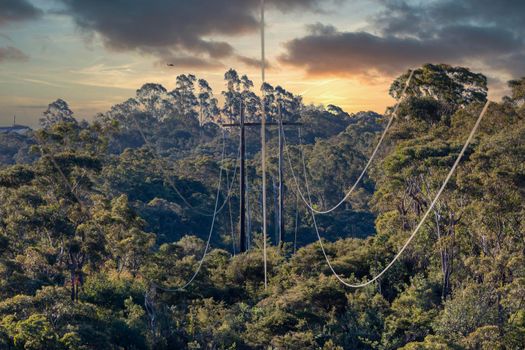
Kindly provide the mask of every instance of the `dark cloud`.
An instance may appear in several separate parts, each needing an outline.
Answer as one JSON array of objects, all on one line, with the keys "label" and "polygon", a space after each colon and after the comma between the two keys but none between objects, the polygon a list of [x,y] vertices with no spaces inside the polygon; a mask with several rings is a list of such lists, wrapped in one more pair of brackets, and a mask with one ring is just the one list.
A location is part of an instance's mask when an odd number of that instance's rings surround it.
[{"label": "dark cloud", "polygon": [[0,0],[0,27],[8,23],[13,22],[28,20],[37,18],[42,15],[42,11],[34,6],[27,0]]},{"label": "dark cloud", "polygon": [[[134,50],[144,53],[151,53],[162,58],[169,56],[173,62],[178,58],[183,61],[190,57],[198,57],[202,62],[207,58],[219,59],[234,56],[234,48],[227,42],[209,40],[214,36],[235,36],[256,31],[259,25],[258,18],[259,0],[154,0],[150,1],[138,0],[121,1],[117,0],[59,0],[65,5],[66,11],[80,28],[89,33],[97,33],[103,40],[107,47],[118,50]],[[298,9],[316,11],[321,8],[321,4],[328,2],[321,0],[267,0],[268,6],[283,11],[289,11]]]},{"label": "dark cloud", "polygon": [[[247,66],[249,67],[256,68],[260,68],[262,60],[260,59],[245,56],[239,55],[235,58]],[[268,60],[265,60],[265,66],[267,69],[271,69],[272,67]]]},{"label": "dark cloud", "polygon": [[5,46],[7,47],[0,47],[0,63],[9,61],[10,62],[20,62],[28,60],[28,56],[25,54],[20,50],[14,47],[10,46]]},{"label": "dark cloud", "polygon": [[357,75],[381,74],[394,75],[409,67],[431,62],[441,62],[455,64],[484,66],[520,77],[525,71],[525,0],[503,0],[499,1],[479,0],[450,1],[446,0],[420,2],[416,5],[412,5],[405,1],[395,0],[377,0],[385,7],[383,11],[369,21],[368,32],[341,32],[332,26],[318,24],[309,26],[309,35],[285,43],[286,52],[279,58],[282,62],[304,68],[311,74]]},{"label": "dark cloud", "polygon": [[511,29],[521,33],[525,32],[525,20],[523,15],[525,11],[525,2],[521,0],[464,0],[460,1],[454,0],[446,0],[430,1],[424,4],[410,5],[405,1],[393,0],[379,0],[384,6],[384,11],[373,20],[373,24],[381,28],[383,33],[413,35],[423,36],[432,34],[435,29],[458,24],[465,24],[488,27],[501,27]]}]

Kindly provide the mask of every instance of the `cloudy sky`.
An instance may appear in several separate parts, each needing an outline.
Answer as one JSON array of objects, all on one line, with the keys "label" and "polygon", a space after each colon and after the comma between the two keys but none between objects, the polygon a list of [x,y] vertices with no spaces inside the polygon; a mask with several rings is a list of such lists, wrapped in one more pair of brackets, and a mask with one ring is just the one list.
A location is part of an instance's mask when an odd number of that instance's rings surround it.
[{"label": "cloudy sky", "polygon": [[[68,101],[78,117],[90,119],[95,113],[105,111],[112,105],[133,96],[136,89],[146,82],[158,82],[170,89],[174,87],[176,74],[193,73],[208,80],[218,93],[223,86],[222,75],[230,67],[247,74],[259,85],[259,0],[0,0],[0,124],[8,124],[16,113],[19,122],[34,126],[47,104],[60,97]],[[505,81],[525,75],[525,0],[267,0],[267,56],[270,66],[268,81],[303,95],[306,102],[340,105],[348,111],[373,110],[381,112],[392,102],[387,93],[389,82],[408,68],[431,62],[467,66],[490,77],[491,98],[498,99],[505,93]]]}]

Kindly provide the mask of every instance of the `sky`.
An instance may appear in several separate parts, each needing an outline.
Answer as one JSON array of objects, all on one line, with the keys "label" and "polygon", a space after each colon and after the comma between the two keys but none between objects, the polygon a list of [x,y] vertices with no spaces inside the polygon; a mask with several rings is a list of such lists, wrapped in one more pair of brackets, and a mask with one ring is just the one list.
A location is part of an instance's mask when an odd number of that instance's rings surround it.
[{"label": "sky", "polygon": [[[66,100],[78,119],[88,119],[133,96],[144,83],[155,82],[173,90],[177,75],[191,73],[209,81],[217,95],[224,86],[223,75],[230,67],[249,76],[257,86],[261,84],[259,17],[261,0],[0,0],[0,125],[9,125],[16,114],[18,123],[35,127],[48,104],[59,98]],[[506,81],[525,76],[525,0],[266,0],[266,55],[268,63],[267,81],[301,95],[306,103],[338,105],[349,112],[371,110],[381,113],[394,102],[388,94],[389,83],[403,72],[426,63],[444,63],[464,66],[489,77],[489,98],[499,100],[506,92]]]}]

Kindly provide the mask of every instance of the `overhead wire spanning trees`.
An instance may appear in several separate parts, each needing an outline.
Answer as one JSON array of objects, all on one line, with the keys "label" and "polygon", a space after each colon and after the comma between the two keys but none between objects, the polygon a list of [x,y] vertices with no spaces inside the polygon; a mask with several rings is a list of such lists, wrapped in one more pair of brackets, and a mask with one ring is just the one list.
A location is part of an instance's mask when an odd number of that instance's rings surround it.
[{"label": "overhead wire spanning trees", "polygon": [[[262,211],[264,270],[264,285],[266,290],[268,284],[267,269],[267,224],[266,220],[267,214],[266,185],[266,119],[267,117],[265,93],[266,85],[265,68],[265,1],[261,0],[260,6],[261,16],[261,77],[262,83],[261,88],[263,95],[260,100],[261,106],[261,142],[262,174]],[[219,184],[216,201],[215,209],[213,213],[204,212],[200,209],[193,206],[188,201],[176,187],[171,178],[165,177],[177,194],[188,207],[194,211],[203,215],[212,216],[212,223],[205,250],[203,255],[200,261],[196,272],[189,281],[183,288],[187,287],[194,280],[200,269],[209,248],[211,237],[216,216],[229,202],[232,187],[231,185],[224,202],[220,208],[218,208],[218,199],[220,188],[220,182],[222,174],[222,167],[219,176]],[[239,147],[239,156],[241,164],[241,211],[241,231],[245,230],[245,215],[244,211],[245,199],[244,148],[244,126],[245,126],[242,101],[239,112],[241,119],[239,125],[241,129]],[[141,127],[137,124],[140,134],[149,148],[156,154],[155,150],[145,136]],[[240,248],[241,252],[245,250],[247,242],[245,234],[241,232],[240,239]],[[226,98],[234,99],[236,94],[229,90]],[[281,123],[273,123],[282,129],[282,120]],[[230,119],[230,121],[234,112],[230,109]],[[222,157],[224,158],[224,147]],[[169,290],[165,287],[164,290]],[[232,186],[234,182],[232,179]],[[256,123],[250,123],[255,125]]]},{"label": "overhead wire spanning trees", "polygon": [[[156,288],[160,289],[166,292],[174,292],[183,290],[192,284],[192,283],[199,274],[210,247],[212,235],[213,235],[216,219],[216,217],[219,212],[219,204],[220,192],[222,181],[222,176],[223,170],[222,163],[224,159],[225,155],[225,150],[226,146],[225,142],[224,131],[223,132],[223,144],[220,169],[215,200],[215,205],[214,210],[206,243],[204,251],[197,265],[197,269],[186,283],[180,287],[176,288],[170,288],[154,283],[153,284]],[[223,209],[227,202],[226,200],[223,204]]]},{"label": "overhead wire spanning trees", "polygon": [[[209,217],[214,217],[214,212],[205,211],[199,208],[192,205],[188,200],[180,191],[175,184],[172,178],[168,175],[167,166],[163,162],[165,161],[160,156],[156,149],[151,143],[145,135],[142,127],[138,121],[135,118],[134,121],[136,128],[144,142],[149,149],[153,155],[159,162],[160,169],[165,179],[177,195],[189,209],[201,215]],[[237,156],[237,160],[235,164],[234,172],[231,183],[228,189],[226,197],[224,201],[219,208],[219,212],[221,212],[229,201],[237,174],[238,162],[240,155],[240,144]],[[221,162],[224,160],[223,158]],[[223,136],[224,139],[224,133]]]},{"label": "overhead wire spanning trees", "polygon": [[[327,209],[320,209],[313,203],[308,178],[304,154],[301,152],[301,158],[305,184],[306,195],[301,189],[293,167],[285,135],[281,101],[269,101],[278,105],[278,123],[267,123],[267,103],[265,93],[265,43],[264,0],[261,0],[261,70],[263,95],[260,100],[261,106],[261,122],[262,194],[262,213],[264,269],[264,285],[266,290],[268,284],[267,267],[267,212],[266,183],[267,179],[266,154],[266,125],[279,125],[279,147],[281,152],[285,148],[297,195],[297,202],[301,199],[312,215],[313,223],[322,252],[331,271],[338,280],[347,287],[358,288],[364,287],[376,281],[390,269],[410,244],[433,209],[454,173],[488,109],[490,102],[486,103],[455,162],[432,202],[419,223],[399,251],[383,270],[365,282],[359,283],[349,283],[336,272],[326,252],[316,219],[316,214],[328,214],[340,207],[349,198],[363,178],[375,159],[380,148],[397,115],[399,107],[414,75],[413,69],[406,81],[400,100],[395,106],[386,126],[365,166],[351,188],[335,206]],[[220,205],[220,195],[223,178],[223,163],[225,156],[226,144],[224,130],[222,136],[222,150],[216,195],[213,211],[205,211],[191,204],[177,187],[157,151],[148,139],[138,121],[137,128],[145,144],[159,161],[160,168],[166,180],[175,192],[189,209],[197,213],[211,218],[210,228],[203,253],[198,262],[196,269],[186,283],[176,288],[169,288],[152,282],[153,287],[169,292],[182,290],[188,287],[196,278],[201,270],[210,247],[217,216],[229,203],[236,177],[239,158],[243,159],[243,146],[244,140],[241,132],[238,155],[232,180],[227,186],[227,191],[224,202]],[[280,159],[279,170],[279,211],[283,209],[282,166]],[[294,243],[294,252],[296,248],[298,221],[298,213],[296,208]],[[244,130],[243,108],[241,103],[240,112],[241,116],[240,127]],[[246,242],[245,237],[241,234],[241,251],[245,250]],[[283,227],[282,217],[279,217],[279,227]],[[68,183],[69,188],[74,196],[75,194],[72,186]],[[58,171],[61,172],[60,167],[52,160]],[[241,163],[241,172],[244,173],[244,167]],[[241,226],[244,230],[244,223],[241,218]],[[240,181],[244,181],[243,173]],[[66,177],[61,174],[66,182]],[[243,201],[245,196],[241,194]],[[242,185],[241,191],[245,189]],[[254,125],[259,123],[250,123]]]},{"label": "overhead wire spanning trees", "polygon": [[[232,193],[232,190],[237,169],[238,156],[237,158],[234,173],[234,177],[231,183],[227,189],[227,194],[225,199],[221,206],[219,206],[221,196],[220,196],[222,184],[223,170],[223,163],[225,159],[226,145],[226,140],[224,130],[222,132],[222,147],[219,174],[216,193],[214,209],[210,226],[210,228],[204,251],[198,263],[197,268],[187,282],[178,288],[169,288],[161,286],[157,283],[153,282],[152,285],[159,289],[170,292],[179,291],[186,288],[195,280],[201,269],[210,247],[212,235],[214,230],[217,216],[226,206]],[[88,217],[90,214],[85,204],[76,192],[74,187],[69,180],[58,163],[54,155],[45,149],[44,144],[39,135],[36,133],[36,139],[42,156],[48,158],[67,188],[78,204],[81,212]],[[103,232],[103,228],[94,220],[97,229],[101,232]],[[78,296],[76,292],[72,292],[72,299],[75,300]],[[145,141],[151,148],[151,145],[146,138]],[[142,130],[140,130],[141,134],[144,136]]]},{"label": "overhead wire spanning trees", "polygon": [[[383,270],[368,280],[362,283],[350,283],[345,281],[334,269],[327,255],[320,235],[315,216],[317,214],[327,214],[334,211],[344,203],[351,195],[364,176],[374,160],[397,114],[400,105],[413,77],[415,71],[411,70],[410,74],[406,82],[399,101],[396,105],[388,122],[378,142],[365,166],[356,181],[350,189],[336,205],[328,209],[320,210],[316,208],[312,201],[307,175],[306,164],[303,153],[301,154],[307,197],[302,192],[296,178],[287,146],[286,149],[287,156],[297,192],[308,209],[311,213],[315,230],[325,259],[335,277],[343,284],[348,287],[355,288],[361,288],[371,284],[377,280],[390,269],[403,253],[410,244],[433,209],[462,159],[466,150],[470,144],[491,102],[487,101],[480,114],[456,160],[431,204],[410,236],[395,256]],[[264,272],[264,278],[265,290],[267,287],[266,224],[266,155],[265,122],[266,115],[263,102],[263,107],[261,135],[262,141],[263,206]],[[264,5],[265,1],[261,0],[261,66],[263,87],[265,83],[265,40]],[[279,109],[279,117],[280,134],[282,133],[284,145],[286,145],[286,138],[284,133],[282,117]]]},{"label": "overhead wire spanning trees", "polygon": [[[166,292],[177,292],[185,289],[192,284],[200,272],[204,263],[206,257],[210,249],[211,241],[215,227],[217,215],[225,208],[231,198],[233,186],[235,182],[235,178],[237,171],[240,154],[240,144],[239,146],[239,150],[235,164],[234,174],[231,183],[227,187],[227,193],[221,206],[219,206],[222,183],[223,172],[224,170],[222,165],[224,161],[225,157],[226,146],[225,131],[222,129],[222,139],[223,143],[220,163],[219,176],[217,186],[214,209],[211,219],[210,227],[204,250],[202,255],[198,262],[196,269],[186,283],[179,287],[173,288],[162,286],[156,282],[152,282],[153,287]],[[233,255],[235,255],[235,248],[233,248]],[[170,183],[171,187],[175,184]],[[147,296],[145,300],[149,300]]]},{"label": "overhead wire spanning trees", "polygon": [[[454,163],[431,203],[415,228],[404,244],[399,250],[392,260],[388,263],[384,269],[366,281],[359,283],[351,283],[344,280],[335,270],[325,250],[322,238],[320,234],[316,219],[316,212],[312,209],[311,194],[307,175],[306,164],[303,152],[301,150],[301,158],[305,184],[308,199],[305,203],[311,214],[315,231],[324,257],[333,275],[344,285],[351,288],[363,288],[375,282],[389,270],[400,257],[410,244],[415,237],[435,206],[444,190],[448,184],[474,137],[475,134],[489,107],[491,102],[487,101],[483,108]],[[299,183],[294,170],[285,137],[284,139],[288,161],[297,192],[300,193]]]},{"label": "overhead wire spanning trees", "polygon": [[298,194],[304,203],[308,208],[310,210],[317,214],[327,214],[332,212],[345,203],[357,187],[373,162],[393,122],[397,115],[398,110],[401,103],[412,80],[415,71],[411,69],[410,74],[405,83],[400,99],[395,106],[393,111],[384,130],[369,159],[357,179],[351,187],[349,191],[345,193],[344,197],[334,206],[328,209],[323,210],[317,209],[310,199],[306,199],[304,194],[298,186],[297,188]]},{"label": "overhead wire spanning trees", "polygon": [[[191,205],[178,189],[170,176],[168,176],[165,166],[161,165],[161,170],[166,180],[172,188],[188,207],[192,210],[202,215],[211,217],[210,229],[208,235],[204,251],[198,263],[197,268],[194,273],[190,278],[183,286],[176,288],[168,288],[155,283],[152,284],[157,288],[167,292],[173,292],[182,290],[188,287],[195,279],[200,272],[201,269],[208,252],[215,226],[216,216],[230,203],[230,199],[232,194],[233,186],[235,182],[240,154],[240,143],[236,158],[234,172],[231,183],[227,187],[227,192],[223,202],[219,207],[220,192],[222,181],[223,168],[222,164],[225,158],[226,143],[224,129],[222,132],[222,139],[223,143],[220,164],[219,177],[216,194],[214,211],[211,214],[203,211]],[[161,162],[160,157],[151,143],[146,137],[139,123],[135,119],[135,123],[140,134],[147,146],[157,159]],[[233,255],[235,255],[235,242],[233,242]]]}]

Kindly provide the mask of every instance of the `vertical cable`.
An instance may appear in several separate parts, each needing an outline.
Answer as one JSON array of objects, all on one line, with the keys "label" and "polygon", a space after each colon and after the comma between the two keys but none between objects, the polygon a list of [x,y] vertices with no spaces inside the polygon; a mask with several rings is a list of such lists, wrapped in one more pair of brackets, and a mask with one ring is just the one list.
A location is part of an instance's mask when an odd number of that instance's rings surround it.
[{"label": "vertical cable", "polygon": [[295,211],[296,211],[295,216],[295,224],[294,235],[293,252],[295,255],[297,248],[297,236],[299,217],[299,210],[298,206],[299,198],[297,194],[296,193]]},{"label": "vertical cable", "polygon": [[272,184],[273,195],[274,225],[274,237],[276,244],[279,244],[280,240],[279,223],[279,211],[278,198],[278,194],[277,187],[278,189],[278,184],[277,184],[274,176],[271,176]]},{"label": "vertical cable", "polygon": [[247,214],[247,247],[249,251],[251,249],[252,241],[251,243],[252,237],[251,239],[252,234],[251,209],[250,198],[250,194],[249,179],[247,175],[246,180],[246,194]]},{"label": "vertical cable", "polygon": [[[265,100],[264,91],[263,89],[262,94],[261,138],[262,175],[262,185],[263,207],[262,219],[263,223],[263,238],[264,272],[264,285],[266,291],[268,283],[267,274],[267,231],[266,216],[267,212],[266,207],[266,121]],[[261,69],[262,87],[264,87],[265,81],[265,4],[265,0],[261,0]]]},{"label": "vertical cable", "polygon": [[[232,255],[235,256],[236,254],[236,242],[234,229],[233,222],[233,217],[231,205],[231,195],[228,200],[229,218],[230,223],[230,227],[232,243]],[[229,176],[227,170],[226,173],[226,178],[227,188],[229,188]],[[235,179],[232,179],[232,184],[234,180]]]},{"label": "vertical cable", "polygon": [[[296,211],[295,222],[294,239],[293,252],[295,254],[297,250],[297,236],[299,220],[299,195],[300,194],[296,193],[296,197],[295,208]],[[298,130],[298,136],[299,142],[301,145],[301,138],[302,136],[301,131],[301,127],[299,127]],[[283,148],[286,141],[284,132],[284,128],[282,129],[283,133]],[[288,157],[289,157],[288,149],[288,145],[286,149],[287,153]],[[293,168],[291,167],[291,163],[290,161],[290,165],[292,173],[293,173]]]},{"label": "vertical cable", "polygon": [[278,106],[279,122],[278,143],[279,149],[278,168],[278,183],[279,187],[278,206],[278,223],[279,235],[278,240],[280,249],[282,248],[285,242],[285,231],[283,214],[284,212],[284,190],[283,183],[284,179],[283,174],[283,127],[282,106],[280,100]]}]

